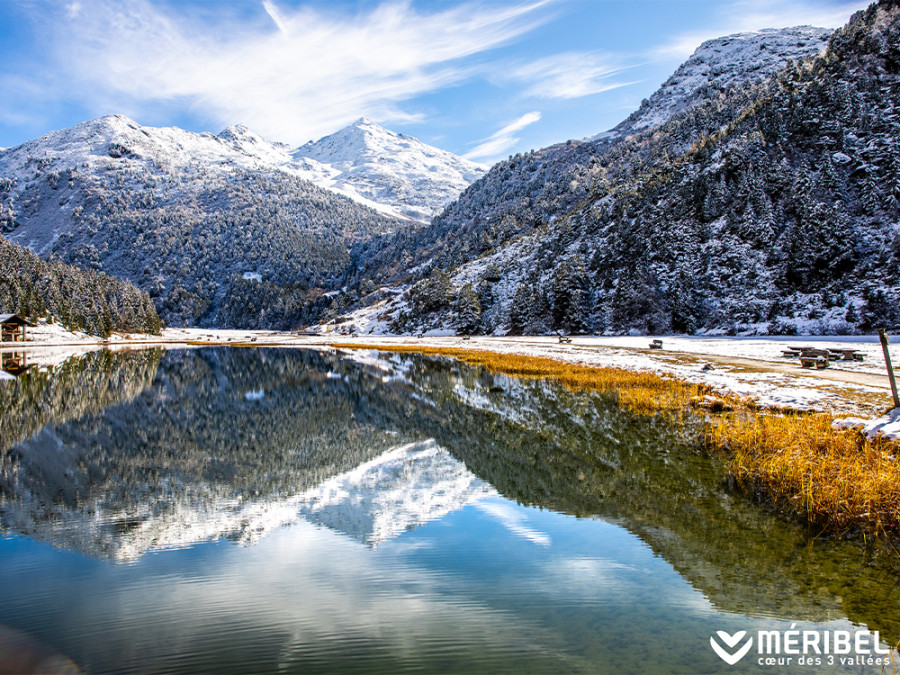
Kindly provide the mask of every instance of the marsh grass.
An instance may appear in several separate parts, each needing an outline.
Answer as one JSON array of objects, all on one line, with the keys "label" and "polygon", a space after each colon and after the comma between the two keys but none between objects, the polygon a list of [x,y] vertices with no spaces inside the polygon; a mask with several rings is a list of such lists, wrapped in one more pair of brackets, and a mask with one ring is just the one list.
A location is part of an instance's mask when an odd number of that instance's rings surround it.
[{"label": "marsh grass", "polygon": [[708,444],[728,457],[728,473],[742,489],[765,496],[780,508],[800,514],[813,526],[834,534],[861,532],[896,535],[900,532],[900,466],[897,459],[900,445],[878,439],[871,441],[857,431],[832,428],[832,416],[825,414],[805,414],[779,415],[760,414],[752,416],[724,415],[708,425],[707,432]]},{"label": "marsh grass", "polygon": [[842,535],[864,533],[896,537],[900,530],[900,442],[870,441],[857,431],[833,429],[831,415],[757,411],[752,401],[735,397],[714,396],[708,386],[617,368],[599,368],[540,357],[503,354],[481,350],[436,347],[367,345],[352,343],[332,345],[337,348],[364,349],[446,356],[499,373],[523,377],[555,379],[570,389],[614,393],[621,408],[642,414],[669,413],[676,417],[689,408],[700,408],[711,414],[707,423],[706,440],[708,450],[721,454],[727,463],[727,474],[741,489],[771,501],[780,510],[800,516],[819,532]]}]

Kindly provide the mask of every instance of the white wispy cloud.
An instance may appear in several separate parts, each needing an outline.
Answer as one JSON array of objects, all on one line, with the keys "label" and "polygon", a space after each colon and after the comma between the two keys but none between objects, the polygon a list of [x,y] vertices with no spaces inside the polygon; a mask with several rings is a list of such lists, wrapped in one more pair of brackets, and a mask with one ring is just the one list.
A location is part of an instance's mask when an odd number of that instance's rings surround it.
[{"label": "white wispy cloud", "polygon": [[513,534],[521,537],[535,544],[546,547],[551,545],[551,539],[549,535],[529,526],[525,515],[521,511],[506,503],[498,501],[484,501],[476,504],[476,508],[491,516]]},{"label": "white wispy cloud", "polygon": [[720,5],[717,19],[711,22],[702,30],[676,35],[653,51],[652,56],[657,58],[686,59],[705,41],[730,34],[760,30],[766,28],[778,28],[805,25],[828,28],[837,28],[844,25],[855,11],[866,8],[871,0],[852,0],[848,2],[823,2],[815,0],[799,0],[787,3],[782,0],[738,0]]},{"label": "white wispy cloud", "polygon": [[621,65],[619,58],[607,54],[584,52],[569,52],[550,56],[535,60],[512,69],[506,76],[510,79],[530,83],[524,95],[550,99],[569,99],[582,97],[626,86],[632,82],[617,81],[612,79],[628,67]]},{"label": "white wispy cloud", "polygon": [[463,156],[469,160],[484,159],[491,159],[503,155],[504,152],[518,143],[519,139],[515,134],[528,126],[537,122],[541,119],[541,112],[535,111],[525,114],[503,127]]},{"label": "white wispy cloud", "polygon": [[[253,17],[227,6],[215,16],[195,9],[192,16],[143,0],[122,3],[111,0],[96,0],[77,7],[77,21],[68,20],[73,10],[50,12],[57,20],[49,26],[57,62],[66,76],[51,83],[101,112],[121,111],[143,119],[169,107],[173,109],[187,105],[221,127],[241,120],[268,137],[295,143],[316,138],[362,115],[381,121],[416,119],[420,112],[403,110],[404,101],[475,76],[477,68],[469,58],[507,43],[531,31],[548,17],[538,10],[550,0],[503,3],[470,3],[436,11],[415,9],[410,2],[385,2],[366,12],[349,14],[283,6],[276,0],[265,0]],[[42,21],[47,21],[46,5],[42,5]]]}]

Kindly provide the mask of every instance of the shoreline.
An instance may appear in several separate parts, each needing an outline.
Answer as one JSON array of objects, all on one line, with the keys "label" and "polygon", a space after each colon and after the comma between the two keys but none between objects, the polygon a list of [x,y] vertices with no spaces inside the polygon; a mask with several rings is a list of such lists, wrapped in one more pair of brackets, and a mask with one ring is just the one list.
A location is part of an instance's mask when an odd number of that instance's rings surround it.
[{"label": "shoreline", "polygon": [[539,356],[505,356],[488,350],[445,347],[381,345],[359,342],[334,344],[337,349],[377,350],[449,357],[494,372],[518,377],[550,379],[570,389],[612,395],[620,408],[637,414],[668,415],[674,425],[681,424],[683,411],[705,412],[703,449],[726,459],[725,475],[746,494],[766,497],[780,513],[801,519],[824,534],[865,538],[869,534],[893,541],[900,533],[900,467],[896,461],[900,443],[894,420],[900,420],[900,408],[879,420],[891,425],[892,431],[882,436],[843,424],[850,420],[837,421],[828,411],[805,414],[759,409],[755,401],[729,395],[720,398],[708,386],[660,375],[616,368],[587,366]]},{"label": "shoreline", "polygon": [[[891,404],[890,388],[877,336],[706,337],[698,336],[660,336],[665,348],[651,351],[648,343],[657,336],[573,336],[570,343],[561,344],[556,336],[430,336],[422,337],[374,335],[300,334],[290,332],[186,328],[166,328],[160,336],[114,334],[109,340],[66,331],[60,327],[42,325],[28,332],[36,338],[24,343],[0,344],[0,353],[15,351],[38,352],[161,347],[166,349],[213,346],[269,347],[286,348],[325,347],[356,342],[381,346],[447,348],[490,351],[501,355],[542,357],[573,364],[653,373],[706,386],[721,395],[753,399],[760,407],[831,413],[838,415],[878,416]],[[835,362],[827,369],[803,369],[796,359],[781,358],[781,351],[797,344],[808,344],[823,348],[831,346],[857,349],[865,353],[865,362]],[[900,352],[896,361],[900,365]]]}]

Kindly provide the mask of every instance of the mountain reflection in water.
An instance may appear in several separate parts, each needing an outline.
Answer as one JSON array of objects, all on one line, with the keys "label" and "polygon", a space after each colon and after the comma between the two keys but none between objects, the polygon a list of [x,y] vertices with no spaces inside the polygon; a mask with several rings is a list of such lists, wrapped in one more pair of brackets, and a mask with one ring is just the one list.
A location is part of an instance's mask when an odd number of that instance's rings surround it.
[{"label": "mountain reflection in water", "polygon": [[804,529],[729,491],[718,461],[699,450],[700,421],[676,427],[664,418],[623,413],[611,397],[574,393],[546,381],[514,379],[440,358],[360,352],[212,349],[167,352],[91,353],[48,372],[25,372],[14,382],[0,382],[0,522],[6,536],[28,536],[100,559],[136,563],[148,552],[226,538],[247,545],[289,524],[306,531],[310,524],[341,534],[374,549],[428,523],[442,522],[469,505],[536,546],[549,546],[554,537],[524,522],[512,503],[608,522],[637,536],[718,610],[753,617],[818,622],[845,619],[880,631],[887,640],[900,639],[900,583],[883,558],[872,560],[857,542],[811,541]]}]

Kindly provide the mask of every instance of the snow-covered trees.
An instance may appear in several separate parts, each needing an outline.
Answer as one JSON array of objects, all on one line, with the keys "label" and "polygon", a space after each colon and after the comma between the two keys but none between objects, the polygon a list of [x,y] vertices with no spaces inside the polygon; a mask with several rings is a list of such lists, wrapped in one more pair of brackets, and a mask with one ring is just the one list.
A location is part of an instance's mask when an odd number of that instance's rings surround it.
[{"label": "snow-covered trees", "polygon": [[470,334],[477,331],[481,322],[481,314],[482,310],[477,293],[471,283],[465,283],[456,294],[455,307],[459,329],[464,334]]},{"label": "snow-covered trees", "polygon": [[517,335],[526,334],[535,334],[547,332],[550,328],[550,304],[545,295],[533,280],[526,280],[518,285],[509,308],[509,320],[510,332]]},{"label": "snow-covered trees", "polygon": [[490,240],[492,264],[519,272],[520,284],[498,284],[491,294],[490,319],[506,317],[514,333],[596,330],[662,332],[786,330],[847,331],[900,323],[900,141],[900,54],[891,45],[900,44],[900,5],[886,1],[854,16],[847,28],[836,32],[826,52],[787,66],[772,79],[712,89],[659,125],[624,138],[567,144],[511,158],[495,167],[429,227],[403,243],[445,270],[460,263],[459,277],[470,278],[484,263],[464,259],[478,253],[472,242]]},{"label": "snow-covered trees", "polygon": [[418,314],[424,314],[442,311],[449,307],[454,295],[453,288],[449,276],[441,270],[434,269],[426,280],[413,288],[412,301],[413,307]]},{"label": "snow-covered trees", "polygon": [[45,262],[32,252],[8,241],[0,235],[0,311],[18,313],[32,320],[50,315],[59,320],[68,328],[83,330],[96,335],[107,336],[114,331],[160,333],[160,321],[148,295],[132,284],[92,270],[82,270],[58,261]]},{"label": "snow-covered trees", "polygon": [[[234,171],[226,177],[214,174],[187,175],[182,171],[161,167],[150,176],[125,166],[114,171],[81,176],[70,192],[82,201],[78,218],[67,226],[52,247],[53,254],[68,263],[129,279],[149,293],[163,318],[171,325],[228,325],[232,327],[291,328],[314,319],[306,303],[317,298],[311,291],[320,286],[329,290],[342,282],[351,264],[350,248],[356,243],[397,228],[400,223],[300,179],[276,172]],[[36,202],[47,198],[41,185],[26,188],[23,196]],[[263,284],[241,284],[243,273],[260,273]],[[239,311],[238,297],[246,303],[247,312]],[[271,304],[264,313],[256,305]]]},{"label": "snow-covered trees", "polygon": [[573,256],[563,261],[556,269],[553,275],[551,284],[552,294],[552,310],[553,328],[576,334],[589,332],[591,327],[591,296],[589,288],[589,282],[585,266],[579,257]]}]

